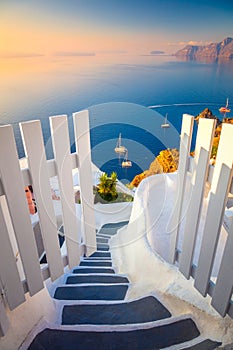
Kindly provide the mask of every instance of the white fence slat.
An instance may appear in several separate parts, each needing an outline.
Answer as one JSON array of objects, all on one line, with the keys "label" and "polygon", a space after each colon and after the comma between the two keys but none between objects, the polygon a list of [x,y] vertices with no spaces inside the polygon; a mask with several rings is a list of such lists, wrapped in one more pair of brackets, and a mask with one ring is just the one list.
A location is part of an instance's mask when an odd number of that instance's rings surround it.
[{"label": "white fence slat", "polygon": [[76,151],[75,153],[71,153],[71,159],[72,165],[72,169],[74,169],[78,168],[78,159]]},{"label": "white fence slat", "polygon": [[179,268],[186,278],[190,278],[193,256],[195,248],[196,238],[199,222],[205,186],[209,164],[210,153],[212,148],[212,144],[216,122],[212,119],[199,119],[198,131],[196,141],[194,163],[195,164],[192,175],[191,182],[191,188],[190,199],[188,203],[188,209],[187,211],[184,232]]},{"label": "white fence slat", "polygon": [[4,192],[1,180],[1,177],[0,180],[0,196],[5,194],[4,193]]},{"label": "white fence slat", "polygon": [[182,121],[182,126],[180,138],[179,162],[177,178],[177,189],[176,196],[175,205],[170,222],[168,229],[171,233],[170,247],[169,256],[169,262],[174,263],[176,256],[176,252],[178,237],[179,227],[181,218],[182,206],[185,188],[190,152],[190,149],[193,129],[194,117],[184,113]]},{"label": "white fence slat", "polygon": [[40,225],[48,264],[50,269],[51,279],[54,280],[63,274],[63,268],[59,243],[57,230],[56,219],[53,206],[51,192],[47,167],[46,158],[41,127],[40,121],[30,121],[28,122],[20,123],[20,127],[24,145],[25,152],[28,158],[28,163],[32,179],[33,193],[34,191],[40,221]]},{"label": "white fence slat", "polygon": [[232,176],[233,150],[233,125],[229,124],[223,124],[221,134],[213,177],[212,184],[210,192],[205,224],[203,232],[203,236],[200,253],[197,270],[196,273],[194,286],[199,290],[201,294],[205,296],[207,292],[217,246],[222,223],[223,216]]},{"label": "white fence slat", "polygon": [[0,218],[1,228],[0,235],[1,239],[0,250],[0,278],[2,286],[4,289],[4,293],[10,310],[12,310],[24,302],[25,298],[23,286],[21,282],[18,270],[16,263],[16,258],[13,251],[8,232],[7,226],[4,215],[2,204],[2,200],[0,197]]},{"label": "white fence slat", "polygon": [[216,283],[213,291],[211,304],[220,314],[220,315],[224,317],[228,310],[232,295],[233,291],[233,258],[232,254],[233,250],[233,223],[232,223],[229,231],[222,259],[220,266],[218,275]]},{"label": "white fence slat", "polygon": [[[9,328],[10,324],[8,317],[6,313],[6,311],[5,306],[3,300],[0,295],[0,337],[1,337],[5,336]],[[0,284],[0,288],[1,290],[1,286]]]},{"label": "white fence slat", "polygon": [[43,285],[38,256],[34,235],[30,219],[28,206],[24,189],[24,185],[19,163],[12,125],[10,125],[0,127],[0,170],[1,178],[7,200],[8,207],[18,246],[27,282],[30,295],[33,295],[42,289]]},{"label": "white fence slat", "polygon": [[68,126],[67,117],[65,116],[60,116],[50,117],[50,123],[53,146],[55,161],[56,161],[58,178],[60,191],[60,195],[62,207],[64,232],[65,236],[68,256],[69,266],[71,268],[80,263],[80,255],[79,242],[81,242],[81,238],[77,239],[81,233],[78,224],[78,220],[76,216],[75,200],[73,184],[72,167],[72,163],[70,151],[70,144]]},{"label": "white fence slat", "polygon": [[73,114],[75,135],[76,147],[76,151],[78,155],[79,159],[79,174],[81,193],[81,201],[83,214],[84,224],[84,233],[86,249],[86,253],[88,256],[96,251],[96,230],[94,208],[93,184],[92,177],[91,155],[90,138],[89,115],[89,111],[86,110]]}]

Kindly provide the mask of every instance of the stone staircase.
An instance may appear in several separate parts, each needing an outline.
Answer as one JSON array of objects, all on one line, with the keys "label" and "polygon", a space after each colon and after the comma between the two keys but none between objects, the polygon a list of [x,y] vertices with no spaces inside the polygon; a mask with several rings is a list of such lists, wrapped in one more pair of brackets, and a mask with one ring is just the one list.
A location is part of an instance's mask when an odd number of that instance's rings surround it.
[{"label": "stone staircase", "polygon": [[50,328],[45,329],[36,336],[27,350],[75,350],[79,349],[86,350],[123,350],[130,349],[134,350],[171,349],[209,350],[217,348],[221,344],[208,339],[203,339],[193,319],[185,316],[173,317],[167,308],[153,296],[147,296],[143,298],[130,301],[125,299],[130,283],[127,277],[115,274],[112,264],[111,255],[109,248],[109,240],[123,224],[109,224],[104,226],[97,235],[97,251],[91,257],[83,258],[79,266],[74,269],[72,273],[67,276],[64,284],[57,287],[53,296],[57,301],[62,303],[62,309],[61,324],[56,329]]}]

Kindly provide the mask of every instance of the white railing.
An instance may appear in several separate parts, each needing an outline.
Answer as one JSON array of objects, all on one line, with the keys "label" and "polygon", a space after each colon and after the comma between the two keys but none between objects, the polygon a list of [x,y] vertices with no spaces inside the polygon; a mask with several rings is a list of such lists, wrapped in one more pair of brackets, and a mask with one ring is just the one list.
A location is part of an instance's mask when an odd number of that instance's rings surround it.
[{"label": "white railing", "polygon": [[[230,191],[232,194],[232,177],[233,173],[232,169],[233,159],[233,124],[223,124],[222,129],[215,166],[210,166],[209,161],[215,127],[215,120],[200,119],[196,141],[195,154],[190,167],[188,162],[191,142],[194,117],[184,114],[181,134],[180,153],[180,159],[178,173],[178,187],[175,204],[170,227],[171,238],[169,262],[172,263],[178,262],[178,268],[188,280],[192,276],[194,279],[194,287],[205,297],[208,293],[212,298],[211,304],[219,313],[223,317],[228,313],[233,319],[233,305],[232,301],[233,283],[233,266],[232,262],[233,242],[233,219],[228,229],[227,238],[221,256],[216,254],[218,249],[223,222],[225,208]],[[204,200],[207,207],[204,222],[201,243],[199,253],[198,263],[194,264],[194,255],[197,248],[197,238],[200,227],[200,221]],[[182,221],[184,221],[183,235],[181,249],[178,249],[178,243],[180,232],[180,226]],[[213,280],[212,272],[214,264],[217,264],[219,269],[217,275]],[[188,194],[185,193],[188,176],[191,180]],[[206,184],[208,183],[210,187],[208,197],[205,198]],[[185,195],[190,197],[187,203],[184,199]]]},{"label": "white railing", "polygon": [[[1,239],[0,250],[0,336],[5,335],[9,326],[6,310],[7,306],[11,311],[25,301],[25,293],[29,292],[31,296],[35,294],[44,288],[43,281],[50,277],[52,281],[64,274],[64,267],[68,264],[70,268],[79,264],[80,256],[84,253],[90,256],[96,249],[96,239],[91,160],[89,119],[88,110],[73,114],[76,148],[76,153],[71,154],[67,117],[63,115],[50,118],[50,124],[54,156],[53,160],[46,160],[43,136],[40,121],[32,121],[20,123],[20,128],[28,164],[28,169],[21,170],[17,152],[12,125],[0,126],[0,224],[1,228],[0,235]],[[37,248],[24,189],[29,184],[33,186],[39,218],[39,224],[47,259],[47,265],[40,266]],[[66,256],[61,255],[56,218],[53,205],[49,179],[56,175],[58,179],[62,211],[63,227],[67,251]],[[73,167],[79,169],[82,215],[84,219],[82,225],[76,214],[72,172]]]}]

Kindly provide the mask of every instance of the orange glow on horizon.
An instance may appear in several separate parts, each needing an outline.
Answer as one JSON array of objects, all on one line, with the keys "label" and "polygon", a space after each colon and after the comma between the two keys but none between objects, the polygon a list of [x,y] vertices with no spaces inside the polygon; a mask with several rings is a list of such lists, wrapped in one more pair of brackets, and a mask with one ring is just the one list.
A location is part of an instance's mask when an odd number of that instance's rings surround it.
[{"label": "orange glow on horizon", "polygon": [[32,21],[24,23],[22,20],[16,18],[11,23],[4,21],[0,21],[0,56],[33,54],[50,55],[56,52],[86,52],[95,53],[103,51],[125,51],[129,53],[149,54],[153,50],[164,50],[168,49],[165,38],[160,34],[151,33],[148,35],[139,32],[135,33],[129,31],[124,33],[124,30],[115,31],[110,29],[107,31],[101,28],[97,30],[85,27],[78,27],[72,30],[57,25],[50,28]]}]

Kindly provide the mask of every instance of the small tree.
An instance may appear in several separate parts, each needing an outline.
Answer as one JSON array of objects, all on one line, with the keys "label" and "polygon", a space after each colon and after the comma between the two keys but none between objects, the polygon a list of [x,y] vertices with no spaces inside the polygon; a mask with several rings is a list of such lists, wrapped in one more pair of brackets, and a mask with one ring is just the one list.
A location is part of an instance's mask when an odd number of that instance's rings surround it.
[{"label": "small tree", "polygon": [[101,198],[107,201],[111,201],[116,199],[118,195],[117,192],[116,188],[117,180],[117,176],[116,172],[112,172],[110,176],[109,177],[107,173],[104,173],[100,176],[99,181],[99,183],[97,187],[97,191]]}]

